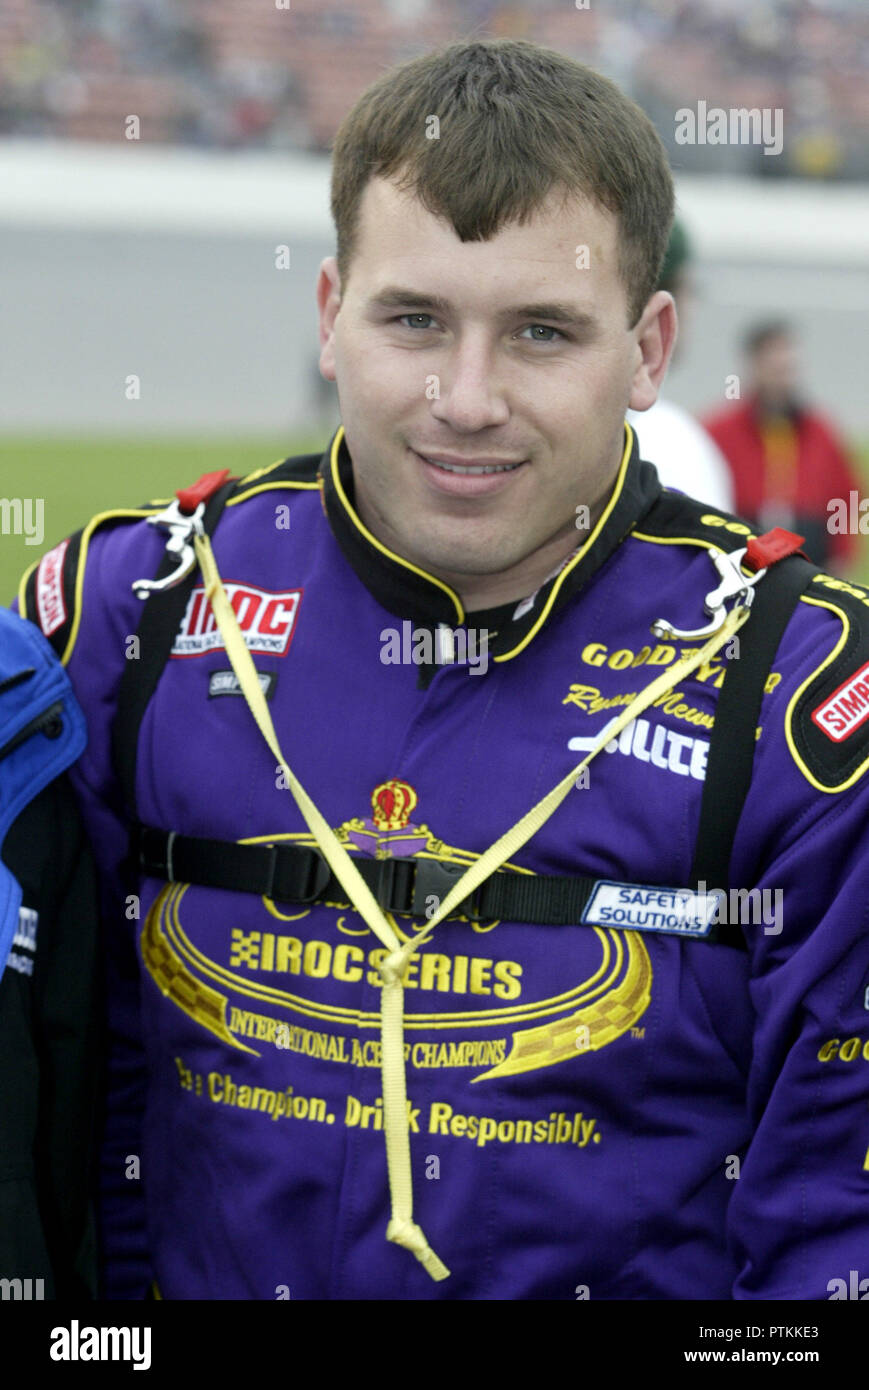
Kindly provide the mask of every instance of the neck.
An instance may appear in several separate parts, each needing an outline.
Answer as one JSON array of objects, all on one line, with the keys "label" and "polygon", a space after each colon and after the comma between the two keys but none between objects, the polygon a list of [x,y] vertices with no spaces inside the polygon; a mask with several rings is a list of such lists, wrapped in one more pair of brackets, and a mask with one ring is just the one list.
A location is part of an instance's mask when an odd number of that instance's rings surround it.
[{"label": "neck", "polygon": [[587,538],[596,523],[603,508],[603,502],[592,511],[590,528],[578,532],[573,519],[543,547],[508,571],[489,575],[473,575],[458,573],[441,573],[437,576],[442,579],[458,592],[466,612],[492,608],[512,602],[519,602],[537,591]]},{"label": "neck", "polygon": [[[397,554],[413,560],[431,575],[449,585],[458,595],[466,612],[492,609],[528,598],[557,573],[573,553],[584,544],[597,525],[610,498],[617,474],[616,466],[598,498],[588,505],[588,524],[578,528],[576,515],[568,516],[563,526],[539,547],[509,568],[491,573],[455,571],[433,566],[426,560],[408,555],[403,551],[400,540],[368,504],[358,480],[354,478],[352,500],[357,513],[370,532]],[[623,446],[620,440],[618,456],[620,460]]]}]

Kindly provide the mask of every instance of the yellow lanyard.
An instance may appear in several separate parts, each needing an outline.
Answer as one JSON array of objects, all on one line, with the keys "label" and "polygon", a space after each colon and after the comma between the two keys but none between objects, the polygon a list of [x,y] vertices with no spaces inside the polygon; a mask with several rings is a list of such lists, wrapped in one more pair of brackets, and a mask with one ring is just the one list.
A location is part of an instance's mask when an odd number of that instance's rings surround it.
[{"label": "yellow lanyard", "polygon": [[382,1080],[384,1127],[392,1212],[385,1238],[411,1250],[434,1280],[446,1279],[450,1272],[430,1247],[420,1227],[414,1223],[403,1035],[403,980],[410,958],[431,935],[436,926],[543,826],[574,786],[578,775],[635,717],[711,657],[736,633],[750,615],[750,607],[735,606],[703,647],[682,658],[643,689],[607,729],[589,753],[508,831],[500,837],[457,881],[423,929],[402,944],[353,861],[289,767],[281,751],[256,670],[220,578],[209,537],[195,534],[193,540],[205,587],[227,654],[252,714],[281,770],[303,817],[324,856],[357,911],[390,953],[379,968],[383,981],[381,998]]}]

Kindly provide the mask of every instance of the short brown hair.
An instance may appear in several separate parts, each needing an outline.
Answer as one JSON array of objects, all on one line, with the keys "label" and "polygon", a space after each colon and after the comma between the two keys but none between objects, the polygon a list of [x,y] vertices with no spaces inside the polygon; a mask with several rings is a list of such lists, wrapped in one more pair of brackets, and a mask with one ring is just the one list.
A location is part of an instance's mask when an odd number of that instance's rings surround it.
[{"label": "short brown hair", "polygon": [[[384,74],[361,95],[338,129],[333,145],[331,207],[336,229],[338,271],[345,285],[355,244],[360,198],[372,176],[392,177],[403,190],[413,192],[430,213],[448,218],[461,241],[488,240],[505,224],[525,221],[538,210],[551,190],[583,195],[616,216],[619,227],[619,269],[627,291],[630,325],[637,321],[657,282],[673,218],[674,185],[663,145],[648,116],[611,81],[565,55],[525,40],[489,39],[457,42],[401,64]],[[426,138],[427,119],[438,116],[439,138]]]},{"label": "short brown hair", "polygon": [[770,342],[780,339],[792,339],[794,335],[792,325],[784,319],[776,318],[753,324],[743,335],[743,350],[748,356],[753,358],[765,348]]}]

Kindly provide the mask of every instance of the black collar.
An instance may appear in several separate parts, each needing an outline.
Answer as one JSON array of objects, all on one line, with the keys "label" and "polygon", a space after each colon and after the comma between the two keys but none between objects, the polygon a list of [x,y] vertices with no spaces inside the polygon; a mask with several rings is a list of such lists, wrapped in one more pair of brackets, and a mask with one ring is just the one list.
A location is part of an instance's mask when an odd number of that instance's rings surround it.
[{"label": "black collar", "polygon": [[325,512],[341,549],[362,583],[387,611],[418,626],[432,627],[436,625],[486,627],[490,630],[489,651],[495,660],[507,661],[524,649],[552,614],[572,600],[658,499],[663,489],[654,466],[640,459],[635,433],[626,421],[624,453],[609,500],[592,533],[556,574],[540,586],[529,609],[518,619],[511,618],[520,601],[467,615],[458,594],[447,584],[388,549],[368,531],[355,509],[352,464],[342,425],[337,430],[319,465]]}]

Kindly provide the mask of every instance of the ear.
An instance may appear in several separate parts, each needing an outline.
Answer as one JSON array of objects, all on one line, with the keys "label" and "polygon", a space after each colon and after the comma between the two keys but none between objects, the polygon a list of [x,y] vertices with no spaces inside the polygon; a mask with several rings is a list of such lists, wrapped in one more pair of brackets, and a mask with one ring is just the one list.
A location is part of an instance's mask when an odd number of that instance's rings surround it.
[{"label": "ear", "polygon": [[639,411],[647,410],[655,403],[669,364],[677,337],[677,317],[674,297],[666,291],[656,291],[650,298],[638,322],[631,331],[635,339],[637,360],[631,387],[629,408]]},{"label": "ear", "polygon": [[327,381],[336,381],[334,354],[334,325],[341,302],[341,286],[336,259],[330,256],[322,261],[317,279],[316,294],[319,317],[319,334],[321,346],[319,365],[321,373]]}]

